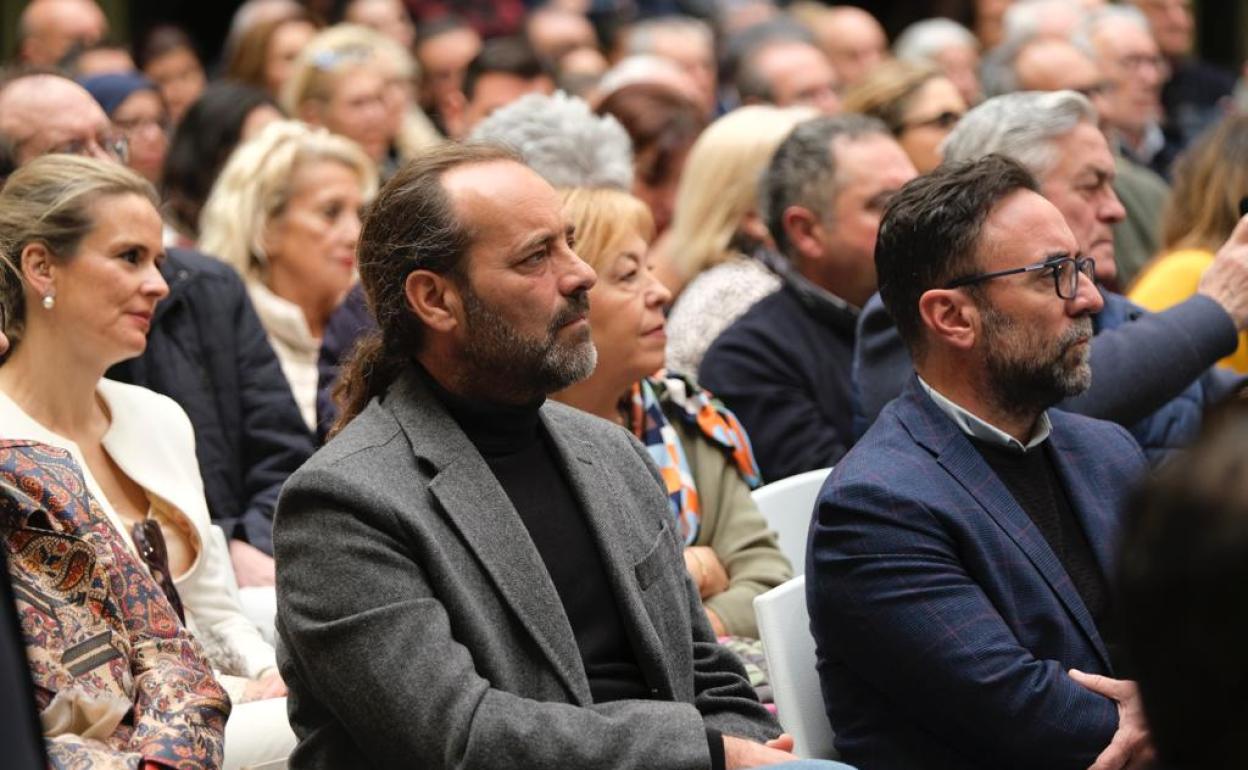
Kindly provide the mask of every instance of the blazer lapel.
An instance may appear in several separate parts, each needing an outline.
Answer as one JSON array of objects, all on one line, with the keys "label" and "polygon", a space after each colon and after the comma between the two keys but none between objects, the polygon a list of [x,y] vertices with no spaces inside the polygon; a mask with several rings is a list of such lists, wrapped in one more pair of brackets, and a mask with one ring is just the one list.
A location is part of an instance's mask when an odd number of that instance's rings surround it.
[{"label": "blazer lapel", "polygon": [[574,436],[562,426],[555,408],[543,408],[543,419],[556,447],[563,459],[563,467],[592,532],[638,662],[650,687],[658,690],[665,697],[673,697],[671,678],[664,667],[665,648],[637,589],[637,582],[633,572],[636,562],[644,556],[641,546],[650,544],[633,525],[633,518],[621,505],[622,500],[636,498],[635,493],[622,487],[616,475],[610,472],[593,445]]},{"label": "blazer lapel", "polygon": [[[1065,569],[1037,527],[966,437],[921,389],[917,380],[913,380],[907,395],[911,408],[899,410],[899,417],[917,440],[935,454],[938,463],[971,495],[1023,553],[1041,575],[1081,629],[1108,669],[1110,665],[1109,656],[1091,615]],[[1062,473],[1072,504],[1079,511],[1087,502],[1075,496],[1067,473]]]},{"label": "blazer lapel", "polygon": [[1115,505],[1107,502],[1106,496],[1097,493],[1095,482],[1087,477],[1087,472],[1100,466],[1097,458],[1068,431],[1057,430],[1058,424],[1055,420],[1055,431],[1050,440],[1053,444],[1057,470],[1064,483],[1076,516],[1082,527],[1099,566],[1103,577],[1108,581],[1113,573],[1115,562],[1115,550],[1119,532],[1118,511]]},{"label": "blazer lapel", "polygon": [[385,401],[406,433],[416,454],[429,460],[437,470],[428,487],[516,617],[533,638],[572,697],[573,704],[588,705],[592,699],[579,650],[568,619],[548,571],[525,526],[487,464],[456,423],[412,371],[407,373],[391,390]]}]

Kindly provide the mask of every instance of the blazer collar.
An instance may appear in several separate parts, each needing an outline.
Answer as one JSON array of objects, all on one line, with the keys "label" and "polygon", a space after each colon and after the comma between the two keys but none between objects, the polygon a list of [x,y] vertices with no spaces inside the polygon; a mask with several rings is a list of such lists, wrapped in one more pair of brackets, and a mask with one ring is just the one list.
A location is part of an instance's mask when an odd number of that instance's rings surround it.
[{"label": "blazer collar", "polygon": [[623,501],[638,499],[636,492],[625,488],[617,474],[610,472],[609,463],[595,444],[580,437],[579,432],[569,419],[571,407],[549,402],[542,408],[542,420],[562,459],[565,473],[590,527],[638,663],[650,687],[666,698],[676,697],[670,683],[675,680],[665,668],[665,648],[636,587],[635,565],[644,557],[653,540],[637,527],[635,518],[623,505]]},{"label": "blazer collar", "polygon": [[416,456],[429,462],[435,471],[428,487],[453,526],[477,558],[502,597],[543,652],[575,703],[585,705],[591,701],[588,680],[580,663],[580,653],[563,606],[541,558],[517,512],[478,451],[415,371],[409,367],[389,390],[381,404],[392,413],[406,435]]},{"label": "blazer collar", "polygon": [[[1109,655],[1090,613],[1065,569],[1037,527],[963,433],[923,390],[916,376],[912,376],[897,404],[895,414],[916,442],[934,455],[936,460],[967,493],[972,496],[1024,554],[1063,604],[1096,651],[1107,670],[1113,670]],[[1078,470],[1087,459],[1056,429],[1052,438],[1054,460],[1075,512],[1095,552],[1104,575],[1108,573],[1110,540],[1095,513],[1101,509],[1092,491],[1086,489]]]},{"label": "blazer collar", "polygon": [[[570,622],[544,563],[520,517],[483,458],[414,369],[408,369],[396,382],[383,401],[407,436],[415,454],[432,465],[435,471],[429,487],[455,528],[475,555],[503,598],[539,646],[577,704],[586,706],[593,701]],[[631,498],[607,469],[596,448],[570,431],[564,406],[548,402],[541,410],[541,418],[563,462],[562,467],[591,528],[639,662],[652,687],[668,687],[669,678],[662,674],[662,643],[635,589],[630,570],[643,554],[635,554],[643,535],[630,529],[633,520],[619,509],[620,501]]]}]

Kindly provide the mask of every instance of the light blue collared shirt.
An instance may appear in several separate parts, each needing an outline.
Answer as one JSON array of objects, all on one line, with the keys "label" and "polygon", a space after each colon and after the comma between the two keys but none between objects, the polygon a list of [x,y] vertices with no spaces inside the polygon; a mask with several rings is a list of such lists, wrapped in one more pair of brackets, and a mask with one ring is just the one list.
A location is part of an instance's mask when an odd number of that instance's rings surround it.
[{"label": "light blue collared shirt", "polygon": [[1037,422],[1031,438],[1025,445],[1009,434],[975,415],[944,396],[919,377],[919,382],[938,408],[948,416],[965,434],[981,441],[1022,453],[1032,450],[1046,441],[1051,432],[1051,422],[1047,412],[1043,412]]}]

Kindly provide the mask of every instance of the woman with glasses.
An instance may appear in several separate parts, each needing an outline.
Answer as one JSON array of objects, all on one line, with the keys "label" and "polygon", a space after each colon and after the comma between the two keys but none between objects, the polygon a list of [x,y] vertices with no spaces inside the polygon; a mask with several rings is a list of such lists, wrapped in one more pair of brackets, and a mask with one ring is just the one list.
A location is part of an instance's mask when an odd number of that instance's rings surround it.
[{"label": "woman with glasses", "polygon": [[895,60],[879,65],[861,82],[846,94],[843,105],[845,111],[866,114],[880,119],[888,126],[920,174],[928,173],[941,163],[941,144],[967,110],[967,104],[956,86],[934,66]]},{"label": "woman with glasses", "polygon": [[104,74],[86,78],[82,84],[108,116],[114,127],[125,139],[127,147],[126,164],[154,185],[160,184],[163,167],[169,144],[169,116],[162,97],[156,85],[138,72]]},{"label": "woman with glasses", "polygon": [[[112,365],[143,353],[154,309],[169,290],[158,269],[164,257],[158,199],[152,186],[132,171],[113,163],[64,154],[39,157],[12,173],[0,194],[0,303],[5,308],[4,331],[12,345],[0,363],[0,422],[8,439],[26,439],[65,449],[81,468],[89,492],[174,605],[182,607],[186,625],[202,643],[235,704],[285,695],[285,686],[277,672],[274,649],[243,614],[230,586],[229,558],[223,540],[213,536],[188,417],[172,400],[145,389],[105,379],[104,372]],[[257,726],[274,734],[273,724],[254,717]]]}]

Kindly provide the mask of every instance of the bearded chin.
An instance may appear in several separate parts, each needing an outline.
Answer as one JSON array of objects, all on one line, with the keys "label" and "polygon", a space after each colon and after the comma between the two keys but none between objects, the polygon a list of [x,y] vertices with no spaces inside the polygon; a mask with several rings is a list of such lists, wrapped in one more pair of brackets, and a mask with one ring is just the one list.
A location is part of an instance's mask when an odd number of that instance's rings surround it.
[{"label": "bearded chin", "polygon": [[987,362],[988,372],[997,405],[1009,413],[1025,416],[1035,415],[1055,405],[1064,399],[1084,392],[1091,384],[1090,352],[1087,344],[1077,344],[1079,340],[1090,338],[1092,332],[1090,320],[1085,324],[1076,324],[1052,346],[1053,354],[1042,358],[1034,355],[1034,348],[1022,350],[1020,355],[1013,357],[999,353],[990,355]]}]

